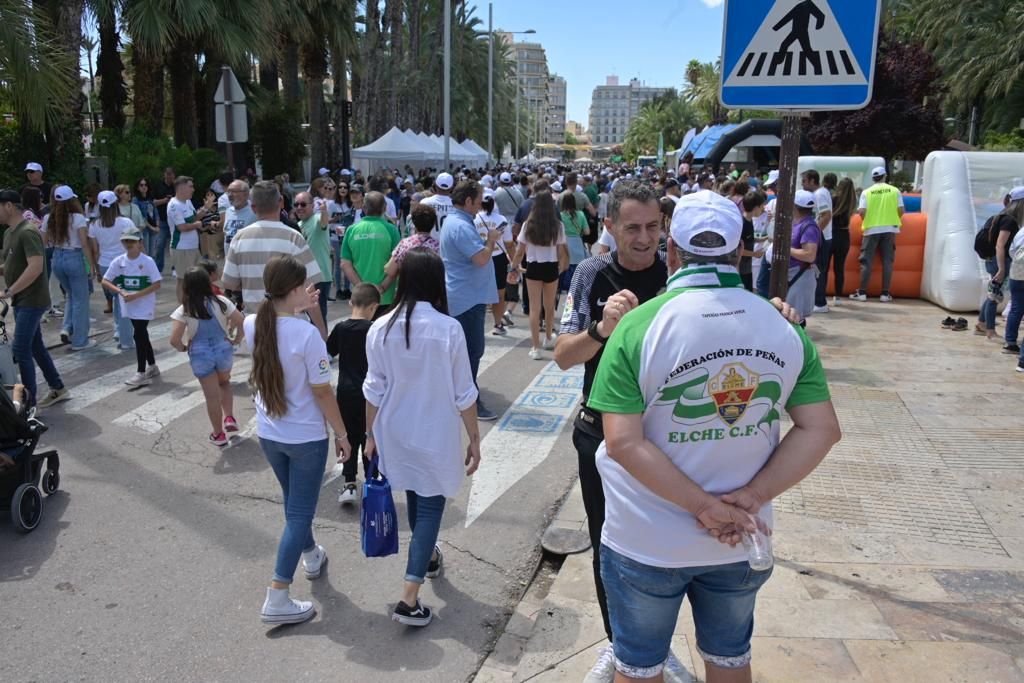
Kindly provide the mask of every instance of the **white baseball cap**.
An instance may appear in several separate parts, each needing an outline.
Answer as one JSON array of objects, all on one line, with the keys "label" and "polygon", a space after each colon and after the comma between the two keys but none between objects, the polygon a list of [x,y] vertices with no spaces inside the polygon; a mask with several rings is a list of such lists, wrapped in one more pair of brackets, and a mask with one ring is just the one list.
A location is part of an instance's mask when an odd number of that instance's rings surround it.
[{"label": "white baseball cap", "polygon": [[778,170],[771,170],[768,175],[765,185],[768,186],[773,185],[777,183],[779,179],[780,173]]},{"label": "white baseball cap", "polygon": [[557,180],[551,183],[550,188],[553,192],[562,192],[563,188],[560,182]]},{"label": "white baseball cap", "polygon": [[98,202],[101,207],[110,207],[116,205],[118,200],[117,195],[112,191],[106,190],[99,193],[97,199]]},{"label": "white baseball cap", "polygon": [[878,178],[885,177],[887,174],[885,167],[876,167],[871,171],[872,178]]},{"label": "white baseball cap", "polygon": [[77,198],[77,196],[69,186],[65,185],[61,185],[54,190],[54,198],[58,201],[67,201],[73,198]]},{"label": "white baseball cap", "polygon": [[30,162],[26,164],[24,171],[42,172],[43,168],[40,163],[34,162]]},{"label": "white baseball cap", "polygon": [[491,187],[485,187],[483,191],[483,198],[485,199],[494,198],[495,192]]},{"label": "white baseball cap", "polygon": [[349,169],[342,168],[339,172],[340,175],[354,175],[352,171]]},{"label": "white baseball cap", "polygon": [[454,185],[454,178],[450,173],[444,172],[437,176],[435,183],[439,188],[446,190],[452,189]]},{"label": "white baseball cap", "polygon": [[[678,248],[699,256],[719,256],[730,254],[736,250],[740,243],[743,225],[742,216],[732,201],[709,189],[683,196],[676,205],[671,221],[670,232],[673,241]],[[712,232],[722,237],[726,243],[722,246],[710,248],[692,244],[693,237],[704,232]]]},{"label": "white baseball cap", "polygon": [[493,187],[494,179],[489,173],[481,178],[481,183],[484,187],[489,188]]},{"label": "white baseball cap", "polygon": [[1009,192],[1010,200],[1013,201],[1018,201],[1024,199],[1024,186],[1019,186],[1014,188]]},{"label": "white baseball cap", "polygon": [[797,206],[803,208],[814,208],[815,204],[815,198],[812,192],[804,190],[799,190],[795,193],[794,204]]},{"label": "white baseball cap", "polygon": [[318,175],[321,176],[325,176],[329,175],[329,169],[325,168],[326,167],[322,167],[318,169]]},{"label": "white baseball cap", "polygon": [[512,175],[508,172],[502,172],[499,177],[500,184],[512,184]]}]

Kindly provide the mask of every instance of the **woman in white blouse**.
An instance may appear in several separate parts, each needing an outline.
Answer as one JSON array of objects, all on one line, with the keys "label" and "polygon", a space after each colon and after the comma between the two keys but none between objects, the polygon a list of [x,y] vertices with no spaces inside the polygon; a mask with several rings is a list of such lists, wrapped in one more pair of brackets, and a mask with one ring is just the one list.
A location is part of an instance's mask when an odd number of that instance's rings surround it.
[{"label": "woman in white blouse", "polygon": [[[367,402],[367,428],[366,457],[379,454],[380,468],[395,490],[405,490],[412,537],[408,555],[403,596],[391,615],[394,620],[410,626],[426,626],[432,618],[431,610],[421,604],[417,596],[424,579],[439,576],[443,559],[436,544],[446,499],[456,496],[464,475],[473,475],[480,463],[480,438],[476,410],[477,391],[470,369],[465,337],[458,321],[448,316],[444,269],[440,255],[418,247],[405,254],[399,272],[396,308],[373,324],[367,338],[368,373],[362,389]],[[464,459],[461,453],[460,417],[470,438]]]},{"label": "woman in white blouse", "polygon": [[46,245],[54,248],[51,264],[52,271],[68,297],[61,335],[62,344],[71,344],[71,351],[77,351],[93,346],[97,342],[89,340],[90,323],[89,308],[90,281],[87,266],[91,267],[93,272],[97,272],[97,264],[89,247],[88,222],[77,196],[69,186],[62,185],[54,189],[50,213],[44,217],[41,229],[46,236]]}]

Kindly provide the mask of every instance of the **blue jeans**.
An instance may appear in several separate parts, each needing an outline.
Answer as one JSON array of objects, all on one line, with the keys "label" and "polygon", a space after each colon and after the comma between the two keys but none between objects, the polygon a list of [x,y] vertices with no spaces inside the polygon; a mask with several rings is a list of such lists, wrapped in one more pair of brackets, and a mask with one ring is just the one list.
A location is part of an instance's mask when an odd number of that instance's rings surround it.
[{"label": "blue jeans", "polygon": [[71,337],[71,346],[76,347],[83,347],[88,343],[89,329],[89,281],[81,249],[70,249],[56,248],[52,260],[53,271],[67,295],[67,305],[62,330]]},{"label": "blue jeans", "polygon": [[684,597],[689,598],[696,630],[697,650],[705,661],[722,668],[741,668],[749,663],[756,593],[773,571],[753,571],[747,562],[702,567],[664,568],[645,565],[601,545],[601,574],[607,594],[617,671],[634,678],[651,678],[660,672],[668,656],[679,611]]},{"label": "blue jeans", "polygon": [[762,257],[755,288],[757,294],[766,299],[769,297],[771,274],[771,264],[763,255]]},{"label": "blue jeans", "polygon": [[[1009,344],[1017,344],[1020,324],[1024,316],[1024,280],[1018,280],[1008,279],[1009,291],[1011,298],[1010,307],[1006,317],[1005,341]],[[1020,357],[1024,360],[1024,354]]]},{"label": "blue jeans", "polygon": [[328,452],[328,439],[302,444],[287,444],[260,438],[260,445],[281,486],[284,502],[286,524],[279,545],[273,581],[290,584],[302,553],[315,549],[315,541],[312,530],[312,522],[315,514]]},{"label": "blue jeans", "polygon": [[152,251],[146,251],[154,260],[158,270],[162,273],[164,269],[166,249],[170,239],[170,233],[169,224],[165,221],[161,219],[159,229],[159,234],[155,235],[151,243]]},{"label": "blue jeans", "polygon": [[434,548],[436,544],[446,500],[443,495],[428,497],[418,495],[413,491],[406,491],[408,520],[412,533],[409,549],[405,579],[410,582],[423,583]]},{"label": "blue jeans", "polygon": [[231,371],[233,363],[233,346],[225,339],[208,339],[192,340],[188,352],[191,370],[197,378],[202,379],[216,372],[222,373]]},{"label": "blue jeans", "polygon": [[341,257],[342,239],[337,237],[336,235],[332,235],[330,242],[333,250],[333,282],[338,292],[346,291],[350,289],[350,284],[341,267]]},{"label": "blue jeans", "polygon": [[[978,321],[984,323],[986,330],[994,330],[996,326],[997,303],[986,296],[986,298],[981,307],[979,314]],[[994,276],[998,271],[998,264],[995,258],[985,260],[985,267],[990,276]]]},{"label": "blue jeans", "polygon": [[476,384],[479,363],[484,351],[485,339],[484,326],[487,308],[487,304],[477,304],[455,317],[463,329],[466,340],[472,376]]},{"label": "blue jeans", "polygon": [[35,405],[37,388],[36,377],[36,362],[42,371],[47,384],[53,389],[63,389],[63,383],[42,338],[40,323],[43,316],[47,312],[47,307],[23,307],[14,307],[14,333],[12,343],[12,354],[19,367],[21,382],[26,388],[28,405]]}]

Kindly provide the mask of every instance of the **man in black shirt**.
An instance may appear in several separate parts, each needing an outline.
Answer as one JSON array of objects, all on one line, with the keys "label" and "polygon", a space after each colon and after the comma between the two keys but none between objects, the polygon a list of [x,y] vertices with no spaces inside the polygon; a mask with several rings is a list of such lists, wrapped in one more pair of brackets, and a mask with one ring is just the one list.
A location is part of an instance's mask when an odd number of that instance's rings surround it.
[{"label": "man in black shirt", "polygon": [[26,164],[25,170],[27,182],[21,189],[19,193],[27,188],[34,188],[39,190],[42,205],[46,206],[50,203],[52,186],[49,182],[43,180],[43,168],[38,162],[30,162]]},{"label": "man in black shirt", "polygon": [[152,194],[153,202],[157,209],[159,217],[159,233],[155,242],[151,256],[155,262],[159,271],[163,272],[165,253],[170,240],[170,229],[167,214],[167,207],[169,200],[175,196],[174,181],[176,177],[175,171],[171,166],[164,169],[163,179],[155,184]]},{"label": "man in black shirt", "polygon": [[585,259],[578,266],[573,276],[561,321],[561,331],[555,346],[555,361],[563,370],[584,363],[583,402],[574,424],[573,441],[578,453],[580,481],[593,551],[594,577],[605,630],[610,641],[612,636],[605,593],[600,574],[601,531],[604,521],[604,496],[601,479],[596,466],[595,453],[603,438],[602,415],[585,406],[605,343],[623,316],[632,309],[653,298],[665,287],[668,273],[664,253],[658,253],[661,220],[658,195],[651,185],[634,181],[618,182],[609,199],[605,226],[616,239],[618,251]]}]

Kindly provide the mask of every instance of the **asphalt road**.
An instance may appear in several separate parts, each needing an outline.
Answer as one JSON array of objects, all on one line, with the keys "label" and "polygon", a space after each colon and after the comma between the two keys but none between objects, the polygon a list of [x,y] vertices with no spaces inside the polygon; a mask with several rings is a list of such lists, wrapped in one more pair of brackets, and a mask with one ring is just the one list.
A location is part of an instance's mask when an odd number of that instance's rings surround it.
[{"label": "asphalt road", "polygon": [[[18,535],[5,515],[0,518],[0,681],[267,681],[290,680],[463,681],[472,677],[538,564],[540,534],[571,483],[577,466],[567,428],[580,377],[528,359],[527,320],[520,315],[510,337],[490,337],[480,381],[487,404],[502,416],[497,423],[484,424],[483,464],[475,482],[467,480],[445,514],[440,542],[446,559],[444,576],[428,582],[421,597],[436,612],[433,624],[417,631],[390,621],[390,610],[400,595],[408,537],[403,494],[395,495],[402,524],[400,555],[382,559],[364,559],[359,546],[358,507],[339,508],[336,481],[323,487],[314,530],[331,558],[323,577],[310,583],[298,572],[292,595],[316,601],[318,616],[304,625],[270,628],[258,621],[284,518],[279,488],[248,426],[254,413],[245,384],[245,355],[235,358],[236,413],[244,435],[222,451],[205,442],[209,429],[199,389],[183,356],[168,348],[166,319],[156,321],[154,343],[164,375],[152,385],[130,393],[122,382],[134,372],[134,352],[117,353],[105,332],[98,348],[74,354],[58,348],[53,354],[75,399],[40,412],[50,428],[42,447],[55,447],[61,455],[61,490],[47,499],[40,528],[25,536]],[[346,305],[331,303],[331,319],[347,317]],[[93,316],[102,319],[100,296],[92,296]],[[161,295],[161,311],[169,308],[170,289]],[[430,425],[400,425],[404,429],[430,429]]]}]

